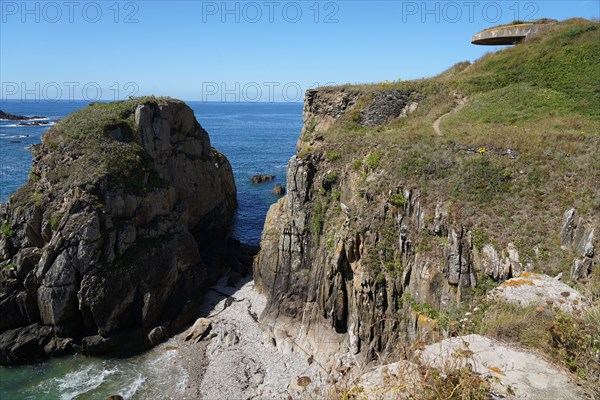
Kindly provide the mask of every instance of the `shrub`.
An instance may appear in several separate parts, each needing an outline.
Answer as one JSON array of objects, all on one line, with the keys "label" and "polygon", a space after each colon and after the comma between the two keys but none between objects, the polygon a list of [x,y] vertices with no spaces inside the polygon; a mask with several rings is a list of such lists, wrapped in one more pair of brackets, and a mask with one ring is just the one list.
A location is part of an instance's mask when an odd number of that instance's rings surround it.
[{"label": "shrub", "polygon": [[382,271],[378,273],[375,279],[375,280],[378,285],[382,285],[385,284],[386,280],[385,273]]},{"label": "shrub", "polygon": [[489,201],[498,195],[508,192],[510,185],[511,173],[501,165],[494,162],[487,154],[482,154],[470,159],[462,165],[458,174],[454,179],[453,189],[453,193],[456,197],[477,202],[485,202]]},{"label": "shrub", "polygon": [[14,237],[16,233],[10,227],[12,224],[12,218],[11,218],[5,223],[3,222],[0,226],[0,232],[5,236],[8,238]]},{"label": "shrub", "polygon": [[391,204],[396,207],[400,208],[404,207],[407,203],[407,199],[405,198],[404,194],[400,193],[398,194],[392,194],[390,197],[390,204]]},{"label": "shrub", "polygon": [[335,183],[337,181],[338,177],[338,173],[336,172],[333,172],[326,174],[324,179],[326,183],[331,184]]},{"label": "shrub", "polygon": [[332,151],[327,153],[327,159],[332,162],[340,159],[341,157],[341,153],[338,151]]},{"label": "shrub", "polygon": [[379,166],[381,159],[381,155],[377,152],[373,152],[368,155],[366,160],[366,164],[369,169],[374,170]]}]

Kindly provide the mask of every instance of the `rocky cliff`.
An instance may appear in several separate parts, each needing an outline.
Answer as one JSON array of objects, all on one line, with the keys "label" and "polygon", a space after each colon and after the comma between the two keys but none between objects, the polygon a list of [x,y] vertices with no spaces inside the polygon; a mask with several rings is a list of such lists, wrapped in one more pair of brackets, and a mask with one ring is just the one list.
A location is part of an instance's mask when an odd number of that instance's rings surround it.
[{"label": "rocky cliff", "polygon": [[[598,228],[600,224],[598,153],[600,145],[592,108],[567,111],[577,122],[555,116],[563,112],[557,102],[554,115],[547,116],[548,100],[540,93],[566,94],[585,105],[594,93],[574,90],[572,81],[564,86],[547,80],[528,59],[553,47],[557,36],[568,42],[579,55],[597,34],[593,23],[577,20],[560,25],[555,36],[485,57],[474,64],[465,63],[429,80],[308,90],[305,100],[304,123],[297,154],[288,162],[286,195],[270,208],[264,227],[260,252],[254,263],[255,284],[270,299],[261,318],[267,340],[285,351],[301,352],[313,357],[329,368],[404,357],[413,343],[453,334],[460,330],[460,314],[473,307],[471,299],[482,298],[499,283],[532,271],[580,281],[597,291]],[[497,71],[501,59],[521,60],[522,75],[511,75],[516,81],[503,79],[513,71]],[[586,85],[584,77],[567,73],[568,78]],[[440,131],[431,126],[446,114]],[[513,109],[500,111],[499,104]],[[562,63],[562,53],[553,62]]]},{"label": "rocky cliff", "polygon": [[245,256],[236,243],[226,238],[236,203],[236,190],[231,167],[227,159],[211,146],[208,134],[197,122],[191,109],[181,101],[165,98],[143,98],[116,103],[91,105],[70,115],[50,129],[34,152],[34,160],[28,182],[1,207],[0,272],[0,364],[24,362],[77,349],[89,354],[108,353],[126,354],[139,351],[159,342],[188,322],[197,312],[204,291],[226,267],[242,270]]}]

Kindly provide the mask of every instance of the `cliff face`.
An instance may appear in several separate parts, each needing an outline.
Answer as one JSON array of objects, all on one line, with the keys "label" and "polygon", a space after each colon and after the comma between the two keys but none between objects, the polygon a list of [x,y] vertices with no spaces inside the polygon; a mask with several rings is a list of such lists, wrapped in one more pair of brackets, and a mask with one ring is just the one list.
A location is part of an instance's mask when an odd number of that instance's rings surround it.
[{"label": "cliff face", "polygon": [[231,167],[227,159],[210,145],[208,134],[197,122],[191,109],[179,100],[146,98],[118,103],[92,105],[67,117],[45,134],[42,144],[37,148],[29,180],[1,209],[2,235],[0,239],[0,345],[0,363],[7,364],[26,361],[80,347],[86,353],[132,353],[161,341],[193,317],[199,306],[203,292],[227,264],[241,270],[236,244],[225,239],[236,204],[236,190]]},{"label": "cliff face", "polygon": [[[304,127],[298,143],[298,154],[289,160],[287,175],[287,195],[271,207],[267,216],[261,241],[261,250],[254,263],[254,276],[257,286],[270,300],[261,318],[266,338],[284,351],[302,352],[312,356],[328,367],[403,357],[412,343],[450,333],[456,328],[450,322],[456,310],[467,305],[470,297],[494,284],[543,267],[542,256],[523,257],[510,237],[505,243],[489,240],[469,218],[463,218],[456,200],[436,193],[423,181],[422,186],[430,189],[423,196],[419,186],[394,179],[392,169],[412,167],[392,157],[390,164],[384,164],[379,135],[389,121],[398,123],[419,110],[420,102],[428,99],[418,92],[386,89],[375,92],[323,89],[307,92],[304,110]],[[589,277],[594,263],[595,227],[600,226],[599,218],[579,219],[572,209],[556,222],[548,234],[563,238],[565,258],[573,267],[573,278]],[[575,264],[569,249],[576,249]],[[353,151],[353,157],[343,154]]]}]

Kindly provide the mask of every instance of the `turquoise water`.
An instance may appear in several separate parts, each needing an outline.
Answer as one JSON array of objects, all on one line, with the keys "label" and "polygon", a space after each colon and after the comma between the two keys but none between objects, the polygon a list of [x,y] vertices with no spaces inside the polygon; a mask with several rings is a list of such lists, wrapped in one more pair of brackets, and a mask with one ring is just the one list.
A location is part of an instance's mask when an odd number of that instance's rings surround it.
[{"label": "turquoise water", "polygon": [[[202,126],[209,132],[212,145],[227,156],[233,167],[238,193],[238,206],[233,235],[244,243],[258,244],[268,208],[278,198],[270,192],[275,183],[285,184],[285,173],[287,161],[295,152],[295,145],[302,126],[302,104],[292,103],[210,103],[188,102]],[[138,356],[126,359],[106,359],[77,356],[55,359],[37,365],[10,368],[0,367],[0,400],[41,399],[105,399],[109,395],[120,394],[127,399],[152,399],[177,398],[185,382],[185,372],[172,361],[173,352],[165,350],[164,345]],[[5,202],[10,195],[27,180],[33,154],[26,148],[39,142],[42,135],[49,127],[23,127],[12,121],[0,121],[0,202]],[[0,102],[0,109],[9,113],[21,115],[41,115],[49,117],[48,122],[53,122],[73,111],[86,106],[87,102],[10,102]],[[253,185],[250,180],[252,174],[276,174],[276,181],[261,185]]]},{"label": "turquoise water", "polygon": [[[287,161],[295,152],[295,147],[302,125],[302,104],[296,103],[214,103],[188,102],[202,126],[209,132],[212,145],[227,156],[233,167],[237,185],[239,206],[233,235],[244,243],[258,244],[263,223],[268,207],[278,198],[270,192],[275,183],[285,184],[285,172]],[[18,126],[18,122],[0,120],[0,202],[6,202],[7,198],[25,182],[29,173],[32,155],[27,147],[40,142],[41,136],[49,127],[28,127]],[[66,102],[26,102],[6,101],[0,103],[0,109],[6,112],[19,115],[40,115],[49,117],[48,123],[52,123],[77,109],[85,107],[89,103],[82,101]],[[275,181],[269,184],[259,185],[252,185],[250,179],[252,175],[265,173],[277,175]]]},{"label": "turquoise water", "polygon": [[175,350],[165,350],[164,344],[144,354],[126,359],[112,359],[90,358],[79,355],[55,359],[34,365],[8,368],[0,366],[0,396],[1,400],[50,399],[70,400],[74,399],[105,400],[109,395],[119,394],[126,399],[178,399],[184,389],[187,376],[184,369],[175,362]]}]

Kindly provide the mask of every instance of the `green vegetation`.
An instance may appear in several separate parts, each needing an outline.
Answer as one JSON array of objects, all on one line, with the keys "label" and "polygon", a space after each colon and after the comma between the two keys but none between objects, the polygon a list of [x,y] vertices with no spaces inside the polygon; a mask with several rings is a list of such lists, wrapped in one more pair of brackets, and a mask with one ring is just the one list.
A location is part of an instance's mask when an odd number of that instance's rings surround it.
[{"label": "green vegetation", "polygon": [[321,199],[318,199],[314,207],[311,219],[311,233],[314,238],[318,240],[323,230],[323,228],[327,211],[331,197],[328,195]]},{"label": "green vegetation", "polygon": [[407,200],[402,192],[398,194],[392,194],[390,197],[390,204],[398,208],[405,207],[407,203]]},{"label": "green vegetation", "polygon": [[58,227],[60,223],[62,216],[55,214],[49,218],[49,221],[48,221],[52,230],[56,230]]},{"label": "green vegetation", "polygon": [[[595,21],[572,19],[556,24],[543,25],[539,35],[516,46],[488,54],[473,63],[461,62],[434,78],[363,85],[347,85],[330,88],[363,93],[361,101],[323,135],[324,141],[302,151],[302,159],[314,155],[331,159],[331,154],[343,153],[344,159],[352,161],[348,169],[356,186],[351,189],[363,194],[365,203],[354,208],[358,219],[371,220],[373,209],[369,204],[383,198],[398,209],[403,200],[389,194],[390,186],[417,190],[422,203],[432,205],[441,200],[452,206],[448,220],[459,221],[473,232],[475,246],[479,249],[490,242],[499,250],[511,242],[516,244],[524,262],[531,262],[538,268],[551,274],[566,272],[573,259],[556,244],[564,210],[574,207],[584,215],[592,215],[600,210],[600,105],[600,57],[600,24]],[[350,115],[370,104],[374,92],[393,89],[412,94],[412,100],[418,103],[417,109],[407,117],[396,119],[376,128],[366,128]],[[460,96],[467,96],[466,106],[442,119],[440,136],[432,129],[433,121],[456,108]],[[440,246],[428,238],[423,238],[420,250],[438,251]],[[386,171],[379,176],[370,172]]]},{"label": "green vegetation", "polygon": [[[159,104],[167,98],[143,97],[110,103],[94,103],[83,109],[76,111],[60,121],[47,132],[42,139],[43,145],[35,151],[43,153],[48,171],[44,176],[52,185],[61,182],[60,189],[66,191],[75,187],[83,188],[93,196],[97,193],[99,181],[106,179],[113,185],[122,187],[126,193],[140,195],[157,188],[164,188],[168,185],[153,169],[153,161],[141,144],[140,133],[134,119],[135,108],[142,104]],[[44,193],[44,186],[38,184],[41,177],[35,166],[29,176],[29,181],[13,195],[15,203],[41,206],[44,201],[57,198],[56,194]],[[66,152],[69,156],[66,162],[64,156]],[[99,200],[98,207],[102,207]]]},{"label": "green vegetation", "polygon": [[15,268],[15,264],[13,263],[9,263],[3,267],[4,271],[9,271]]},{"label": "green vegetation", "polygon": [[[531,263],[536,271],[553,276],[561,272],[567,273],[573,262],[574,253],[561,249],[560,230],[564,212],[574,206],[585,219],[600,212],[600,56],[600,22],[580,19],[571,20],[540,26],[540,34],[505,50],[490,53],[473,63],[461,62],[434,78],[376,84],[338,86],[321,90],[343,90],[361,94],[360,101],[332,126],[312,148],[303,150],[303,158],[333,161],[331,155],[340,152],[348,164],[336,163],[335,168],[344,179],[344,186],[337,188],[352,209],[352,217],[343,228],[350,232],[368,233],[360,264],[376,284],[390,286],[399,282],[403,269],[399,249],[401,209],[407,206],[407,199],[396,188],[413,190],[422,208],[405,218],[424,222],[426,226],[418,236],[412,234],[409,246],[428,260],[444,260],[445,235],[432,231],[433,209],[437,203],[447,208],[446,220],[456,222],[470,231],[473,246],[480,252],[488,242],[499,252],[514,242],[523,264]],[[475,333],[494,337],[540,351],[570,370],[592,398],[599,398],[600,310],[600,279],[596,277],[578,289],[595,288],[587,297],[594,303],[583,314],[571,316],[545,307],[522,307],[500,302],[492,303],[485,300],[486,296],[498,283],[478,271],[476,287],[461,290],[462,305],[451,307],[417,301],[406,291],[397,301],[396,308],[414,311],[432,320],[436,336]],[[427,371],[428,392],[422,398],[489,398],[489,383],[468,371]],[[418,103],[417,109],[408,116],[394,119],[382,126],[368,128],[360,124],[364,109],[369,106],[375,92],[390,90],[412,93],[411,100]],[[324,226],[332,226],[333,214],[328,212],[330,198],[320,195],[313,204],[311,220],[313,238],[318,241]],[[361,392],[359,387],[351,385],[337,393],[346,398]],[[333,231],[323,241],[330,253],[333,249]],[[440,135],[433,128],[434,121],[441,117]]]},{"label": "green vegetation", "polygon": [[509,191],[510,187],[511,171],[505,168],[498,162],[493,162],[489,156],[483,154],[467,160],[461,165],[453,183],[453,193],[457,198],[480,202],[488,202],[495,196],[505,194]]},{"label": "green vegetation", "polygon": [[14,230],[11,229],[12,221],[12,219],[10,219],[6,222],[2,222],[0,225],[0,232],[5,236],[8,238],[12,238],[16,234]]},{"label": "green vegetation", "polygon": [[328,185],[332,185],[334,183],[338,180],[338,173],[334,171],[335,172],[331,172],[325,175],[324,180]]},{"label": "green vegetation", "polygon": [[381,156],[379,152],[372,152],[374,153],[369,153],[367,157],[366,162],[367,167],[371,170],[375,170],[378,167],[381,160]]},{"label": "green vegetation", "polygon": [[327,159],[330,161],[336,161],[340,159],[341,157],[341,152],[337,151],[332,151],[327,154]]}]

